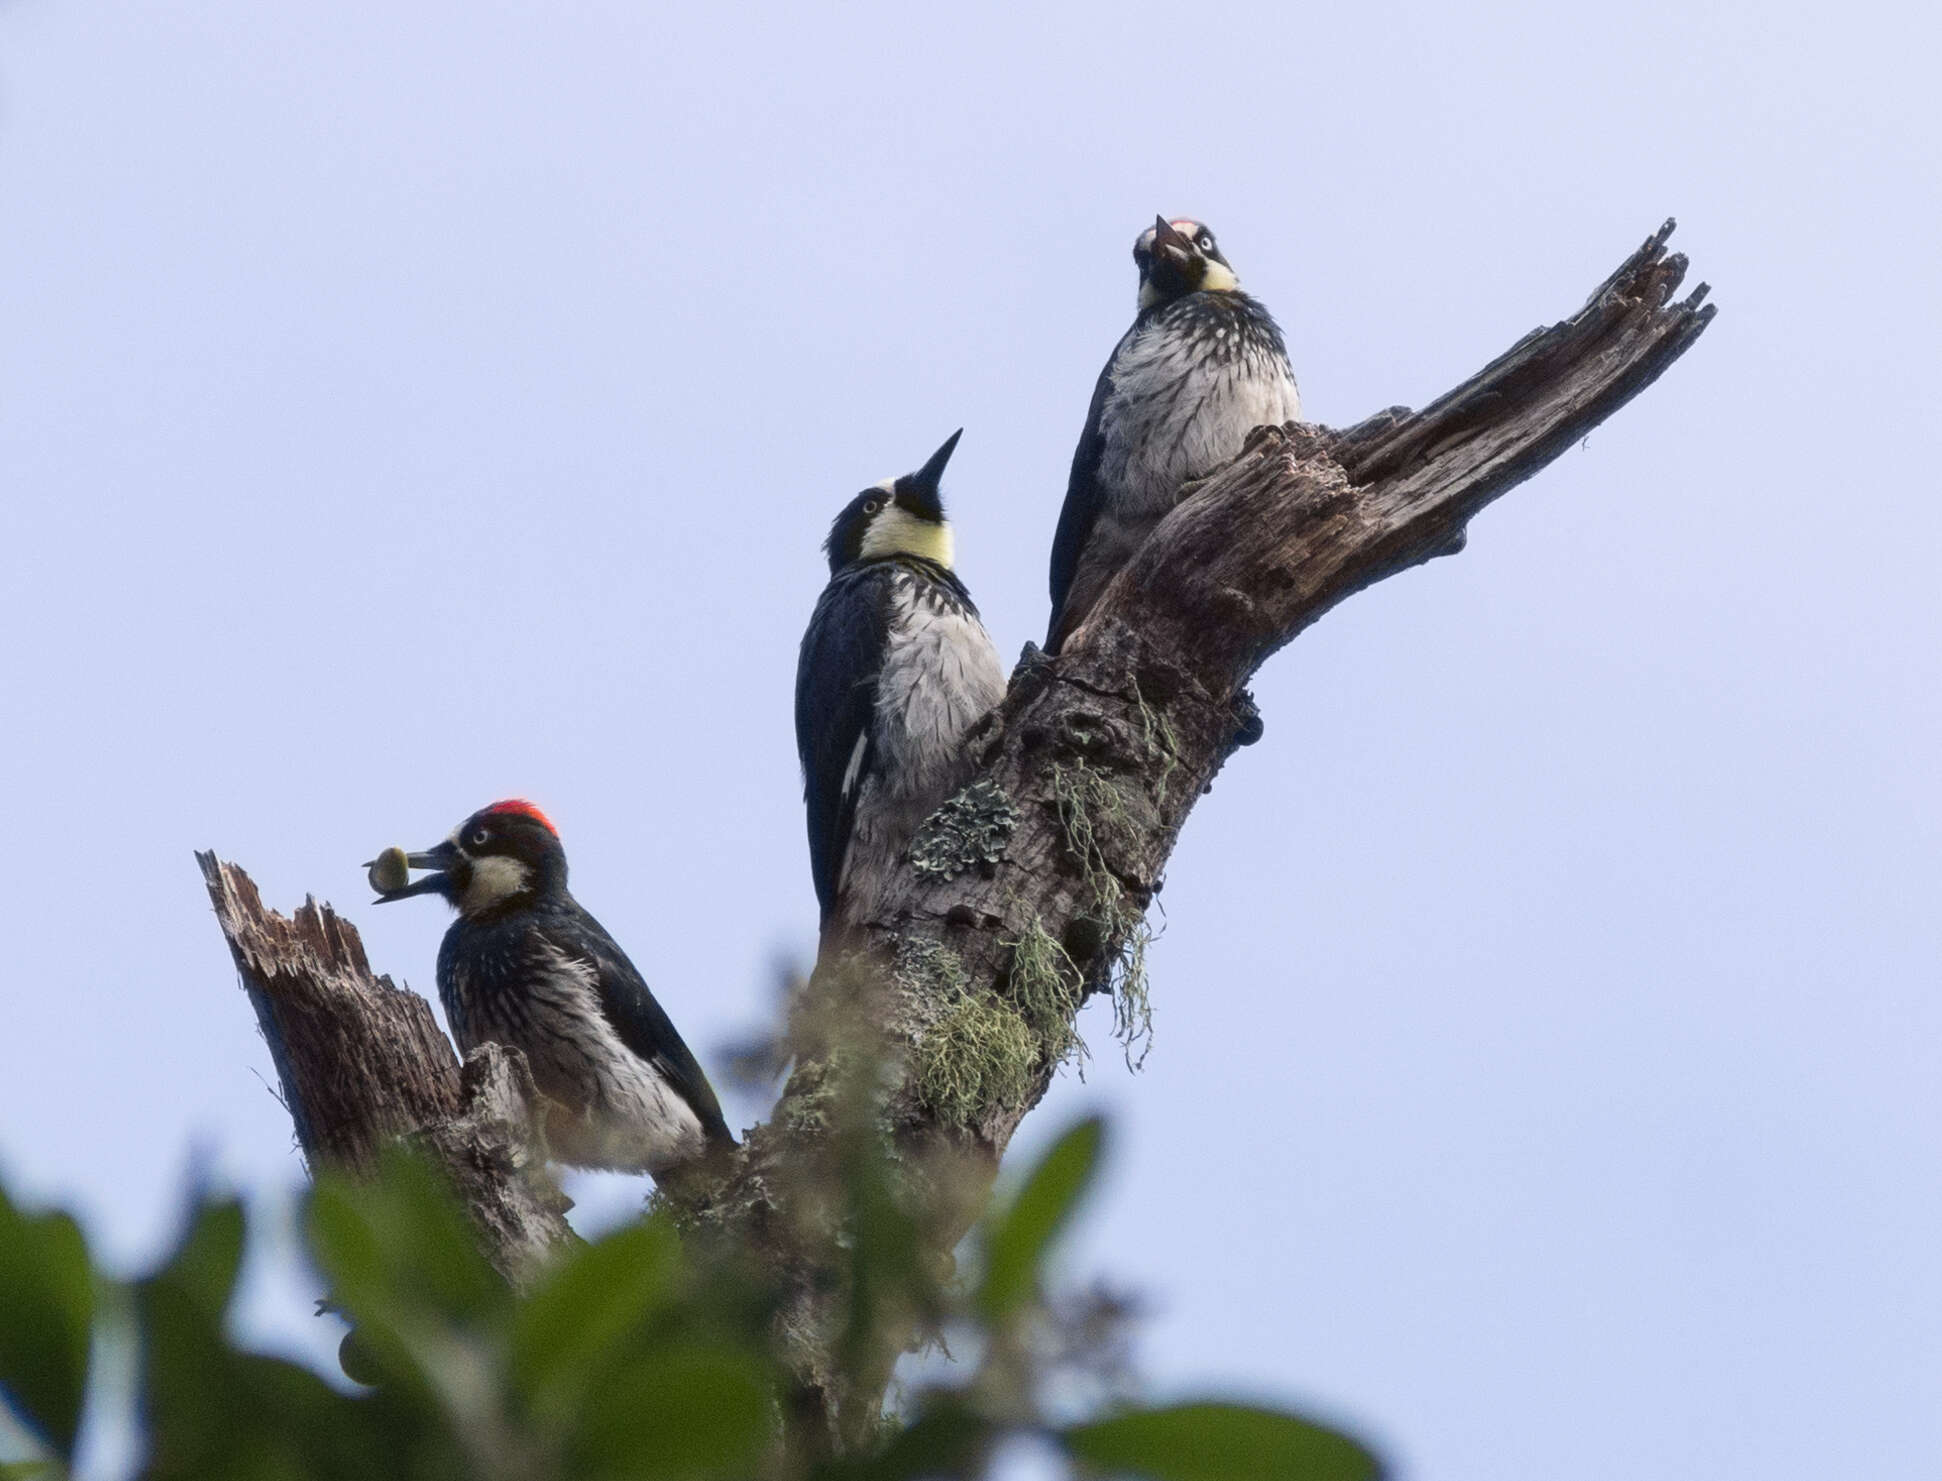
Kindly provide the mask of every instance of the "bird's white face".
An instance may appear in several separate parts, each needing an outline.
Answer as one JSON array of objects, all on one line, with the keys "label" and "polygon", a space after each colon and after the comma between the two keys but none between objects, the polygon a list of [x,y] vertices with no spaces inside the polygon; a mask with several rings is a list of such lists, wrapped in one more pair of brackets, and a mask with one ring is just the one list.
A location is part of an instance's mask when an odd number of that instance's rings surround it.
[{"label": "bird's white face", "polygon": [[922,519],[899,506],[894,499],[895,479],[887,479],[875,486],[883,492],[883,506],[870,520],[863,535],[861,554],[866,560],[898,555],[909,555],[931,561],[947,569],[953,568],[954,538],[949,523]]},{"label": "bird's white face", "polygon": [[460,913],[469,916],[476,916],[491,910],[513,896],[523,893],[530,887],[530,872],[524,864],[500,855],[474,861],[467,884],[458,903]]},{"label": "bird's white face", "polygon": [[470,839],[462,835],[464,827],[451,833],[449,840],[465,860],[465,884],[454,902],[461,915],[472,917],[488,912],[531,887],[532,873],[529,867],[518,859],[499,853],[473,854],[467,845],[480,846],[487,841],[483,834],[475,832]]}]

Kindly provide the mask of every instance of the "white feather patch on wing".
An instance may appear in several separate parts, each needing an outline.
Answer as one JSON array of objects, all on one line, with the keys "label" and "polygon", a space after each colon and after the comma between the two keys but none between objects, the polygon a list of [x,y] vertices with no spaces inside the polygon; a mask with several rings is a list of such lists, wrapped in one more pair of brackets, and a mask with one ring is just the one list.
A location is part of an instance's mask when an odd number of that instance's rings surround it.
[{"label": "white feather patch on wing", "polygon": [[841,782],[841,796],[846,799],[852,794],[856,785],[867,747],[869,736],[867,730],[860,734],[854,747]]}]

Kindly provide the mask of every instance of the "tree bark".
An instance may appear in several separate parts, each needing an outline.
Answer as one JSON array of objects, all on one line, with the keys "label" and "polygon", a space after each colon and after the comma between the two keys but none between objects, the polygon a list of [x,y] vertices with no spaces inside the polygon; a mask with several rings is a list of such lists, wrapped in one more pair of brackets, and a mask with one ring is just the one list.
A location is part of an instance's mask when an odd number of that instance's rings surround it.
[{"label": "tree bark", "polygon": [[[882,1384],[840,1372],[829,1342],[840,1306],[841,1256],[826,1216],[793,1206],[827,1203],[834,1111],[847,1102],[842,1062],[867,1063],[871,1115],[895,1137],[918,1190],[924,1229],[940,1258],[964,1235],[1012,1134],[1077,1045],[1076,1013],[1091,992],[1115,992],[1124,1031],[1136,1035],[1144,1009],[1144,918],[1184,821],[1251,727],[1246,684],[1263,661],[1348,595],[1403,569],[1461,549],[1470,518],[1556,457],[1660,375],[1711,322],[1704,286],[1675,304],[1686,261],[1665,251],[1671,221],[1630,256],[1571,319],[1532,334],[1421,413],[1394,407],[1344,431],[1299,424],[1257,429],[1237,459],[1192,490],[1108,587],[1081,631],[1051,660],[1028,648],[1003,703],[972,738],[979,776],[924,826],[906,869],[875,898],[844,900],[794,1017],[794,1071],[774,1112],[719,1178],[683,1180],[665,1192],[678,1214],[759,1251],[791,1291],[777,1325],[802,1382],[790,1414],[839,1445],[871,1432]],[[493,1173],[467,1192],[502,1270],[565,1237],[555,1209],[497,1219],[511,1165],[538,1143],[528,1118],[495,1115],[488,1150],[460,1118],[456,1066],[424,1003],[371,976],[353,929],[310,903],[292,924],[264,914],[246,877],[204,855],[202,866],[272,1050],[305,1153],[364,1165],[384,1136],[431,1127],[449,1165],[475,1162]],[[889,1334],[879,1368],[886,1379],[898,1334]]]},{"label": "tree bark", "polygon": [[279,1077],[282,1098],[308,1166],[333,1165],[358,1174],[370,1173],[387,1141],[414,1138],[444,1171],[474,1220],[484,1252],[503,1276],[522,1286],[554,1246],[574,1238],[563,1217],[569,1203],[545,1177],[537,1092],[520,1051],[487,1044],[461,1065],[424,999],[371,972],[357,929],[327,906],[308,898],[292,920],[264,907],[253,881],[239,868],[200,851],[195,856]]}]

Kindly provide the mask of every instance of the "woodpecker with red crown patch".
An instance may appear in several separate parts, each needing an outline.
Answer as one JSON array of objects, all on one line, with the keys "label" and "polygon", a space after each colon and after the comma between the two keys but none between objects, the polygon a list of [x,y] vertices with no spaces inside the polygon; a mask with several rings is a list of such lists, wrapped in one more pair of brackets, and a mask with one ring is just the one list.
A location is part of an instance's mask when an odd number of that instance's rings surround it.
[{"label": "woodpecker with red crown patch", "polygon": [[[391,850],[368,866],[380,903],[426,894],[440,895],[459,912],[441,944],[437,965],[438,990],[462,1055],[489,1041],[518,1048],[527,1056],[538,1090],[550,1101],[545,1126],[551,1155],[572,1166],[664,1175],[734,1141],[704,1072],[625,953],[567,890],[567,859],[557,831],[544,813],[527,801],[510,799],[482,808],[433,849],[402,856]],[[409,883],[406,869],[433,871]]]},{"label": "woodpecker with red crown patch", "polygon": [[962,432],[953,434],[919,471],[862,490],[836,517],[825,545],[831,574],[801,642],[794,717],[804,780],[812,874],[824,926],[843,897],[858,889],[872,899],[902,861],[918,825],[971,777],[964,736],[1004,696],[1006,684],[997,652],[954,565],[954,540],[941,500],[940,478]]},{"label": "woodpecker with red crown patch", "polygon": [[1253,427],[1299,419],[1299,397],[1282,336],[1268,309],[1244,292],[1209,228],[1194,220],[1156,218],[1132,249],[1140,281],[1137,316],[1100,374],[1075,456],[1052,551],[1050,578],[1052,613],[1045,651],[1055,654],[1083,623],[1106,585],[1183,495],[1183,486],[1206,476],[1237,455]]}]

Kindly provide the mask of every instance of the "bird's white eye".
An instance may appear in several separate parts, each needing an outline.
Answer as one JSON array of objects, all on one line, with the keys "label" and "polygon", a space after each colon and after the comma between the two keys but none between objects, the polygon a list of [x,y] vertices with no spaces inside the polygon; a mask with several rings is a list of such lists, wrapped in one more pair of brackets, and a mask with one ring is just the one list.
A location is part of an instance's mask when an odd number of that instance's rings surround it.
[{"label": "bird's white eye", "polygon": [[1202,251],[1211,252],[1214,248],[1214,240],[1210,232],[1202,232],[1197,240],[1197,244]]},{"label": "bird's white eye", "polygon": [[468,841],[474,847],[482,846],[489,841],[490,834],[488,829],[482,826],[472,831]]},{"label": "bird's white eye", "polygon": [[863,511],[865,515],[875,515],[882,507],[882,501],[873,499],[866,502],[863,507]]}]

